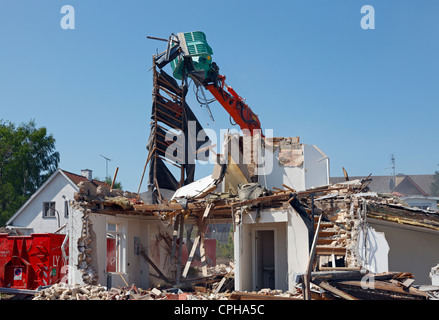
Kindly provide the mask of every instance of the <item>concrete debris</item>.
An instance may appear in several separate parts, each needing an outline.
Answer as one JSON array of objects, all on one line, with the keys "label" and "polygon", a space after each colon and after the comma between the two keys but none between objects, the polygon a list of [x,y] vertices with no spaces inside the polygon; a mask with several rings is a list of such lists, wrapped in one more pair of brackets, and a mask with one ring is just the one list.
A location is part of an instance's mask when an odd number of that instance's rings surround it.
[{"label": "concrete debris", "polygon": [[95,286],[89,285],[85,285],[81,286],[77,285],[71,285],[63,283],[60,283],[43,289],[35,294],[33,300],[109,300],[110,294],[105,287],[99,285]]}]

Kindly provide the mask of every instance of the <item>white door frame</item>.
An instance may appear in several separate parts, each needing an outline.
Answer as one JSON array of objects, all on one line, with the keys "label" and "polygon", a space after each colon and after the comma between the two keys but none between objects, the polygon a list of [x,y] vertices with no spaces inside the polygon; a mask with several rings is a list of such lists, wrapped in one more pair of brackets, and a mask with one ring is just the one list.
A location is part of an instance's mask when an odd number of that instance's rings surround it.
[{"label": "white door frame", "polygon": [[273,226],[267,227],[260,226],[256,227],[253,227],[252,234],[252,284],[253,290],[256,290],[257,278],[257,262],[256,237],[257,231],[274,231],[274,271],[275,275],[274,284],[275,288],[278,288],[278,252],[277,235],[277,231],[278,227]]}]

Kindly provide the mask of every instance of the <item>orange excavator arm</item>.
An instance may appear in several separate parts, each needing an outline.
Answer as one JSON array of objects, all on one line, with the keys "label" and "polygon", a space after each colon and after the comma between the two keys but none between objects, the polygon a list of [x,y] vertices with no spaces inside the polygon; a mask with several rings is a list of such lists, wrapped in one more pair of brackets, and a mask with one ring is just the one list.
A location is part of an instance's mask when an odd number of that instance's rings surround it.
[{"label": "orange excavator arm", "polygon": [[[254,135],[255,134],[254,130],[261,130],[259,131],[262,135],[261,129],[261,125],[259,120],[257,116],[244,101],[245,100],[235,92],[232,87],[226,85],[225,80],[226,77],[222,75],[218,75],[218,81],[215,85],[210,83],[205,86],[207,90],[208,90],[230,115],[236,123],[240,126],[241,130],[246,134]],[[249,132],[245,132],[245,130],[249,130]]]},{"label": "orange excavator arm", "polygon": [[191,76],[197,86],[201,86],[207,89],[230,115],[233,119],[240,127],[244,134],[254,135],[258,133],[263,136],[260,122],[258,118],[240,96],[234,91],[232,87],[227,86],[225,82],[226,77],[219,74],[219,69],[215,62],[211,59],[212,50],[208,44],[204,33],[196,30],[195,32],[172,34],[168,40],[152,37],[147,37],[168,42],[167,50],[156,57],[156,63],[159,68],[162,68],[170,62],[173,70],[173,74],[176,79],[184,79]]}]

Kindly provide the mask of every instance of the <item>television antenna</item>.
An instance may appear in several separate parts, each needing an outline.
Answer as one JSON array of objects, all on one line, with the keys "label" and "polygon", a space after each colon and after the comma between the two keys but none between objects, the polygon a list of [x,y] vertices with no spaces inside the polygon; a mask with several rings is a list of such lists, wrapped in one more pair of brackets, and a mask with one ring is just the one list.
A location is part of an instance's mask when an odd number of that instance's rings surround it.
[{"label": "television antenna", "polygon": [[396,167],[395,162],[395,158],[393,154],[391,156],[392,167],[391,167],[392,169],[393,175],[395,178],[395,169]]},{"label": "television antenna", "polygon": [[109,177],[108,176],[108,162],[112,160],[111,159],[103,155],[99,155],[102,157],[106,160],[106,176],[105,178]]}]

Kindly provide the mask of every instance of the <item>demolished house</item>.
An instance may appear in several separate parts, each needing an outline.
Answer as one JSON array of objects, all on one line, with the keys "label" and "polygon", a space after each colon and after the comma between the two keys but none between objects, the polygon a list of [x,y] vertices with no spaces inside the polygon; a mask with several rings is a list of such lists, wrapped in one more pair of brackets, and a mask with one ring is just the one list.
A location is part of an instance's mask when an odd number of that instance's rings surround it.
[{"label": "demolished house", "polygon": [[[85,182],[75,196],[74,212],[69,229],[69,240],[71,244],[69,259],[69,282],[118,287],[134,283],[137,287],[148,288],[160,285],[183,287],[187,284],[204,285],[215,282],[216,286],[233,276],[233,287],[228,287],[230,299],[256,299],[260,298],[311,299],[428,299],[430,294],[413,286],[413,274],[405,272],[389,272],[387,233],[375,230],[382,222],[421,226],[434,230],[439,227],[438,217],[429,213],[408,215],[410,210],[391,197],[382,197],[367,191],[367,181],[356,180],[332,185],[324,185],[299,191],[287,186],[269,190],[257,182],[237,183],[228,176],[233,172],[235,179],[238,171],[242,179],[245,175],[232,161],[225,165],[215,165],[212,175],[179,188],[170,199],[162,199],[160,203],[147,203],[132,193],[115,192],[101,187],[94,190]],[[206,226],[217,223],[232,223],[234,248],[233,269],[222,273],[212,273],[206,248]],[[196,232],[185,260],[181,252],[190,241],[182,226],[195,226]],[[201,257],[201,268],[192,268],[191,263],[198,249]],[[107,256],[113,238],[118,247],[114,256]],[[275,292],[288,292],[287,296]],[[113,268],[110,260],[116,261]]]},{"label": "demolished house", "polygon": [[[216,154],[209,138],[185,101],[187,86],[181,85],[155,64],[163,54],[153,58],[153,98],[150,135],[147,146],[149,152],[137,192],[125,192],[105,186],[96,187],[85,181],[81,182],[71,204],[72,212],[66,229],[69,244],[67,283],[37,295],[37,299],[52,299],[62,296],[68,299],[87,299],[91,297],[106,299],[126,299],[130,297],[150,299],[182,298],[187,299],[224,298],[237,300],[254,299],[423,299],[437,298],[437,289],[414,287],[414,275],[403,270],[390,271],[388,234],[386,229],[391,221],[431,230],[436,238],[439,222],[438,216],[424,212],[413,213],[393,200],[367,191],[368,179],[329,184],[329,158],[315,146],[301,143],[299,137],[275,137],[226,133],[222,151]],[[195,162],[187,159],[199,155],[214,160],[212,174],[195,181]],[[220,261],[217,255],[218,239],[212,235],[219,225],[224,226],[231,256]],[[145,173],[147,177],[147,192],[140,192]]]}]

